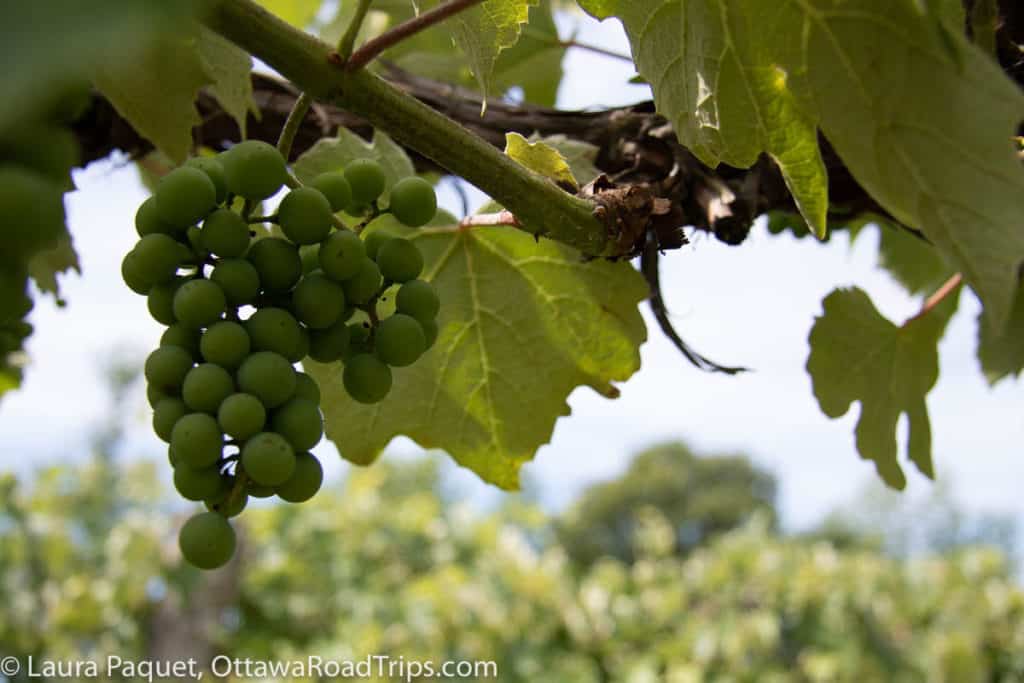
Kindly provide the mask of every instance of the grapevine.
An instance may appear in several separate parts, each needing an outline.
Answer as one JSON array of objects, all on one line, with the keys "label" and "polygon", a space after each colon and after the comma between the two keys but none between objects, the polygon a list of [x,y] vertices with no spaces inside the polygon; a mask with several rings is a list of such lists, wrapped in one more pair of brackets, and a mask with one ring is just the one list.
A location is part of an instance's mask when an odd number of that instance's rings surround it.
[{"label": "grapevine", "polygon": [[[383,168],[373,159],[356,159],[340,170],[322,174],[303,187],[293,180],[280,150],[260,141],[245,141],[215,157],[194,158],[165,175],[135,214],[139,240],[122,262],[123,279],[134,292],[146,296],[150,315],[168,328],[144,365],[154,433],[167,444],[175,488],[186,500],[204,503],[207,510],[192,517],[181,530],[178,544],[185,559],[200,569],[214,569],[231,560],[237,540],[228,519],[242,513],[250,497],[275,496],[293,504],[308,500],[322,487],[323,469],[311,451],[325,434],[318,384],[294,365],[308,358],[321,363],[343,363],[343,387],[356,402],[374,403],[384,400],[392,386],[392,369],[410,366],[434,343],[440,301],[432,285],[420,278],[424,260],[414,242],[397,234],[397,228],[417,228],[431,221],[438,207],[432,186],[416,176],[395,183],[387,210],[379,207],[387,182]],[[289,185],[274,215],[253,218],[255,206]],[[364,217],[366,241],[338,219],[338,212]],[[382,317],[377,305],[392,294],[395,312]],[[274,233],[249,227],[264,222],[275,225]]]}]

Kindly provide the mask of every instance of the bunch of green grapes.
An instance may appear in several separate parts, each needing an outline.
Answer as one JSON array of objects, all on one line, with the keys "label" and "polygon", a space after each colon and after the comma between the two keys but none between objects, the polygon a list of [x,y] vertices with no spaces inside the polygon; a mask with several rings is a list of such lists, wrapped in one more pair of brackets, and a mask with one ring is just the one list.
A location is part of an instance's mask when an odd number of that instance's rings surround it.
[{"label": "bunch of green grapes", "polygon": [[32,331],[31,325],[25,320],[33,305],[28,293],[29,263],[37,255],[56,248],[65,234],[63,192],[71,186],[70,169],[80,161],[78,144],[69,124],[81,117],[90,103],[90,90],[82,83],[62,93],[44,116],[0,132],[0,223],[4,226],[3,247],[0,251],[0,374],[19,372],[17,363],[12,360]]},{"label": "bunch of green grapes", "polygon": [[[264,142],[246,141],[215,157],[194,159],[166,175],[135,215],[140,240],[124,259],[121,272],[130,289],[147,296],[151,316],[168,327],[145,366],[154,432],[168,444],[175,486],[186,499],[203,502],[208,510],[189,519],[178,536],[183,557],[203,570],[223,566],[233,555],[236,537],[228,519],[242,512],[250,497],[276,496],[288,502],[305,502],[320,489],[323,469],[311,450],[324,436],[318,384],[294,366],[308,357],[320,362],[345,361],[344,385],[354,399],[367,402],[381,401],[391,387],[390,366],[408,365],[427,349],[439,303],[431,285],[418,280],[423,258],[410,240],[388,239],[371,259],[366,244],[354,231],[335,224],[337,211],[381,213],[376,203],[385,186],[383,169],[376,162],[360,160],[287,192],[273,216],[251,217],[253,207],[292,182],[280,151]],[[408,178],[395,185],[387,215],[411,227],[426,224],[437,210],[432,186],[418,178]],[[375,314],[380,294],[399,282],[397,312],[383,320]],[[250,224],[275,222],[282,236],[256,238]]]}]

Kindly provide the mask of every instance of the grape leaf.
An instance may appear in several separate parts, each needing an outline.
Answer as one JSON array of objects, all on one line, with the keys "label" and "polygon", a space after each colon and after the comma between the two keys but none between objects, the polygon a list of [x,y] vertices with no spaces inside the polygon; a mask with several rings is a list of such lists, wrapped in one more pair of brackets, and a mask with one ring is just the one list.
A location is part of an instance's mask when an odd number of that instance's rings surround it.
[{"label": "grape leaf", "polygon": [[824,314],[817,318],[810,334],[810,353],[806,367],[812,379],[814,393],[823,412],[833,419],[845,415],[853,401],[860,401],[860,414],[855,431],[857,448],[862,458],[873,460],[880,476],[891,488],[905,488],[906,478],[897,460],[896,426],[901,413],[906,413],[909,423],[908,454],[919,470],[931,479],[934,475],[931,454],[931,431],[925,398],[938,378],[938,358],[937,345],[956,306],[956,297],[951,297],[926,314],[898,326],[885,319],[861,289],[834,290],[823,302]]},{"label": "grape leaf", "polygon": [[993,326],[984,319],[987,314],[983,312],[979,321],[979,339],[978,354],[982,369],[991,384],[995,384],[1006,377],[1019,375],[1024,369],[1024,283],[1018,289],[1009,323],[1001,333],[993,333]]},{"label": "grape leaf", "polygon": [[73,247],[71,237],[65,228],[63,235],[59,238],[58,243],[54,248],[37,253],[28,261],[28,272],[41,292],[59,295],[59,288],[56,275],[71,270],[81,273],[80,265],[77,254]]},{"label": "grape leaf", "polygon": [[[299,28],[305,28],[311,24],[323,3],[322,0],[256,0],[259,4],[285,21]],[[343,0],[342,5],[355,5],[354,0]]]},{"label": "grape leaf", "polygon": [[492,72],[493,91],[504,92],[514,87],[522,88],[523,101],[543,106],[555,106],[558,90],[563,77],[562,62],[567,49],[560,40],[553,14],[553,8],[550,2],[543,2],[537,6],[530,7],[528,24],[524,26],[518,42],[499,53]]},{"label": "grape leaf", "polygon": [[405,151],[386,134],[378,130],[374,134],[372,142],[368,142],[353,132],[345,128],[339,128],[337,137],[320,139],[293,163],[293,170],[301,182],[308,182],[321,173],[340,170],[349,162],[358,158],[369,158],[378,161],[384,169],[386,178],[386,189],[382,198],[386,201],[390,188],[401,178],[415,175],[415,170]]},{"label": "grape leaf", "polygon": [[203,86],[211,83],[212,79],[207,73],[193,39],[178,38],[164,38],[154,43],[136,59],[127,61],[120,58],[117,50],[108,51],[94,72],[93,80],[97,87],[132,126],[172,160],[179,163],[187,157],[192,144],[192,128],[202,122],[194,105],[197,92]]},{"label": "grape leaf", "polygon": [[763,150],[775,159],[803,216],[820,238],[825,234],[828,203],[826,173],[817,142],[817,130],[812,114],[802,107],[792,82],[796,75],[778,64],[775,44],[790,26],[792,10],[778,10],[779,3],[730,0],[687,2],[675,0],[579,0],[584,9],[602,18],[614,14],[623,19],[640,73],[652,86],[658,110],[672,120],[679,140],[712,168],[722,161],[737,167],[751,167]]},{"label": "grape leaf", "polygon": [[586,142],[571,139],[561,134],[543,137],[535,134],[530,137],[529,142],[542,142],[558,151],[566,161],[573,176],[580,185],[586,185],[602,173],[596,166],[597,157],[600,150],[597,146]]},{"label": "grape leaf", "polygon": [[93,0],[86,3],[79,0],[48,0],[44,2],[0,2],[0,24],[3,28],[3,39],[0,43],[0,61],[5,67],[0,89],[0,130],[48,115],[63,93],[89,77],[89,70],[104,52],[117,54],[118,59],[130,61],[159,34],[174,31],[188,20],[187,3],[158,0]]},{"label": "grape leaf", "polygon": [[529,170],[553,181],[564,189],[573,192],[577,191],[579,186],[566,160],[558,150],[541,141],[531,142],[518,133],[512,132],[506,134],[506,143],[505,154]]},{"label": "grape leaf", "polygon": [[1024,174],[1010,141],[1024,112],[1024,95],[985,54],[948,26],[956,16],[949,0],[930,10],[924,3],[866,0],[854,4],[820,0],[785,3],[765,0],[580,0],[580,5],[597,16],[617,15],[625,24],[641,74],[652,84],[659,110],[671,119],[681,140],[705,161],[748,165],[762,148],[778,159],[806,219],[814,225],[825,196],[816,139],[819,126],[858,181],[899,221],[923,232],[955,270],[962,272],[989,310],[988,322],[997,328],[1007,323],[1017,282],[1017,269],[1024,260],[1024,231],[1019,228],[1024,209]]},{"label": "grape leaf", "polygon": [[481,4],[459,13],[450,22],[450,29],[455,42],[469,58],[471,68],[485,98],[488,94],[495,63],[501,51],[514,45],[519,39],[522,25],[528,23],[530,7],[538,4],[540,0],[485,0]]},{"label": "grape leaf", "polygon": [[252,81],[250,75],[252,60],[249,54],[215,33],[203,27],[198,33],[198,48],[205,72],[212,80],[210,91],[228,114],[236,121],[244,138],[246,134],[246,117],[250,111],[257,116],[260,112],[253,99]]},{"label": "grape leaf", "polygon": [[438,319],[440,334],[434,347],[412,366],[395,370],[392,392],[380,405],[366,406],[350,400],[341,385],[342,366],[307,363],[306,368],[321,385],[327,434],[345,458],[362,465],[373,461],[394,435],[407,434],[425,448],[442,448],[485,480],[508,489],[517,488],[519,468],[550,438],[557,417],[569,414],[566,398],[577,386],[586,385],[611,398],[618,394],[610,382],[626,380],[640,367],[638,348],[647,335],[637,307],[648,291],[642,278],[627,263],[583,262],[573,250],[548,240],[537,242],[525,233],[498,227],[467,230],[451,226],[421,229],[410,234],[425,256],[424,277],[437,287],[443,304]]}]

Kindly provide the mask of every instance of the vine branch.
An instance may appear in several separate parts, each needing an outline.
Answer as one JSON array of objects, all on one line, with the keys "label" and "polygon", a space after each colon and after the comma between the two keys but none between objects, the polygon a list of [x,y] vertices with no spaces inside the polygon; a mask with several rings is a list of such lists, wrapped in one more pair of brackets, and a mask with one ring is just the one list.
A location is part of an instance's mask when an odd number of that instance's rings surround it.
[{"label": "vine branch", "polygon": [[617,256],[621,253],[607,227],[594,216],[595,204],[565,192],[552,183],[532,173],[459,124],[365,70],[351,71],[333,66],[331,58],[332,49],[316,38],[294,28],[249,0],[221,0],[213,2],[203,21],[209,28],[264,61],[315,99],[334,103],[361,117],[395,139],[477,186],[515,214],[526,231],[565,243],[590,256]]},{"label": "vine branch", "polygon": [[484,0],[450,0],[450,1],[399,24],[392,29],[369,41],[349,57],[343,51],[341,56],[346,59],[346,69],[353,71],[363,67],[384,51],[405,39],[449,18],[462,11],[482,2]]},{"label": "vine branch", "polygon": [[956,273],[947,280],[942,286],[926,299],[920,311],[906,321],[905,325],[922,318],[926,316],[960,288],[963,282],[963,275],[960,273]]}]

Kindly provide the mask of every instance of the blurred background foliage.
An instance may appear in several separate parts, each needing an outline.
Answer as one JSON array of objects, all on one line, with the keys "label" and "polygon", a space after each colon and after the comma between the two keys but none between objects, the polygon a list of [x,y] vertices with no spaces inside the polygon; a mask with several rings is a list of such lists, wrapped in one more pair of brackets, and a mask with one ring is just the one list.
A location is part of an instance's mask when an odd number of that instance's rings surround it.
[{"label": "blurred background foliage", "polygon": [[[699,457],[679,443],[660,445],[638,455],[624,475],[589,488],[564,514],[550,514],[522,495],[488,511],[467,503],[447,484],[435,458],[385,462],[356,471],[303,506],[268,505],[248,511],[240,523],[242,551],[225,569],[207,575],[182,565],[175,544],[176,528],[185,516],[153,461],[114,458],[124,439],[117,425],[98,430],[92,457],[84,463],[53,465],[25,478],[0,477],[0,656],[99,660],[112,653],[126,659],[211,659],[215,654],[278,660],[313,656],[357,660],[372,652],[421,660],[494,660],[502,681],[544,682],[849,681],[1024,681],[1024,600],[1011,561],[1015,531],[1004,519],[967,519],[944,492],[914,508],[873,491],[808,534],[784,535],[776,525],[774,478],[742,456]],[[129,399],[130,376],[113,368],[115,407]]]}]

